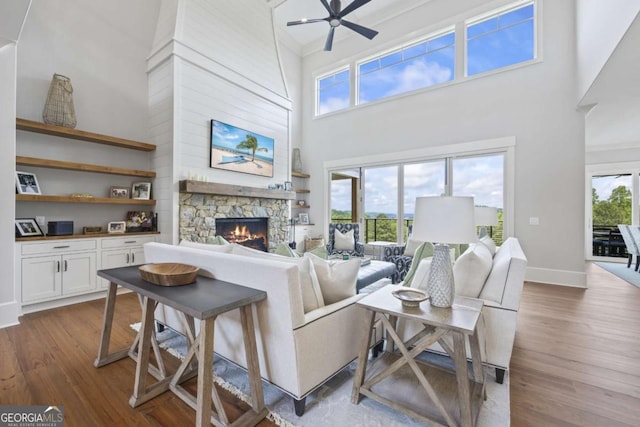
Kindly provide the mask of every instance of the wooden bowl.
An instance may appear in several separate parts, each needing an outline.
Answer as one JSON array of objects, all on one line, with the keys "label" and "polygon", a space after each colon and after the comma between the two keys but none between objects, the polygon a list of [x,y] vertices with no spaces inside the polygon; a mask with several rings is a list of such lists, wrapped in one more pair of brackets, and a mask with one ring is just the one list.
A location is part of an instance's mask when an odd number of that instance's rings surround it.
[{"label": "wooden bowl", "polygon": [[427,300],[429,297],[424,291],[416,289],[406,288],[408,289],[404,289],[398,290],[392,292],[392,295],[401,301],[403,306],[409,308],[415,308],[419,306],[421,302]]},{"label": "wooden bowl", "polygon": [[200,268],[186,264],[174,263],[157,263],[155,264],[151,264],[143,265],[139,267],[140,274],[142,279],[157,285],[164,286],[178,286],[190,284],[195,282],[199,269]]}]

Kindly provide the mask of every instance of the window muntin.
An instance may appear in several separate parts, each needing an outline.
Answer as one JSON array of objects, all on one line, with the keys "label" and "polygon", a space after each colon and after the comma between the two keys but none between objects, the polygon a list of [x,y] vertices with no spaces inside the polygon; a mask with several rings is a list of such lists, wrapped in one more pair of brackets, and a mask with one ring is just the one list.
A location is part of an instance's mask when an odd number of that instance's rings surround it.
[{"label": "window muntin", "polygon": [[466,27],[466,59],[467,75],[470,76],[531,60],[535,58],[535,24],[534,3],[501,13],[478,22],[469,23]]},{"label": "window muntin", "polygon": [[317,95],[316,114],[320,115],[350,107],[350,69],[343,69],[334,73],[317,79],[316,83],[317,87]]},{"label": "window muntin", "polygon": [[422,41],[386,54],[363,63],[357,64],[358,80],[358,103],[362,104],[453,80],[454,76],[455,46],[455,35],[452,31],[425,41]]}]

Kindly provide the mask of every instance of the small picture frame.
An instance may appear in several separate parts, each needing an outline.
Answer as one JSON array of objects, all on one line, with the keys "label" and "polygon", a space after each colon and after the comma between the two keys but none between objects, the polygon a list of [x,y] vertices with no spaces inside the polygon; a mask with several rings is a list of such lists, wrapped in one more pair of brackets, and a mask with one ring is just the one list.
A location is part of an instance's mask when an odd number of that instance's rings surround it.
[{"label": "small picture frame", "polygon": [[141,200],[150,200],[151,192],[151,182],[137,182],[132,184],[131,198]]},{"label": "small picture frame", "polygon": [[38,224],[34,218],[21,218],[19,219],[15,219],[15,229],[17,237],[29,237],[42,236],[44,235]]},{"label": "small picture frame", "polygon": [[118,234],[125,233],[126,229],[126,222],[124,221],[117,221],[113,222],[109,222],[107,228],[107,232],[111,234]]},{"label": "small picture frame", "polygon": [[33,194],[40,195],[41,191],[35,174],[28,172],[16,171],[15,174],[16,183],[16,187],[18,194]]},{"label": "small picture frame", "polygon": [[287,191],[292,191],[293,189],[292,182],[290,181],[285,181],[284,184],[284,190]]},{"label": "small picture frame", "polygon": [[308,225],[310,224],[309,219],[309,214],[307,213],[299,213],[298,216],[298,223],[302,225]]},{"label": "small picture frame", "polygon": [[110,189],[109,197],[112,198],[129,198],[129,190],[127,187],[111,186]]}]

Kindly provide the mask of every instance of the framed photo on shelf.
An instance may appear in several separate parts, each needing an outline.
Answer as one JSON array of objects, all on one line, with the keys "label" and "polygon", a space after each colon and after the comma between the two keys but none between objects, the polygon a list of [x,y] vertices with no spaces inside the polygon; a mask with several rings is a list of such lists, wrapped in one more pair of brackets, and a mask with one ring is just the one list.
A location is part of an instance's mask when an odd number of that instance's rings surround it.
[{"label": "framed photo on shelf", "polygon": [[124,233],[126,229],[126,222],[124,221],[118,221],[114,222],[110,222],[108,223],[107,232],[111,234],[113,234]]},{"label": "framed photo on shelf", "polygon": [[15,173],[16,184],[16,188],[19,194],[36,194],[40,196],[41,192],[35,173],[17,171]]},{"label": "framed photo on shelf", "polygon": [[298,216],[298,223],[302,225],[309,225],[310,223],[309,218],[309,214],[307,213],[299,213]]},{"label": "framed photo on shelf", "polygon": [[151,182],[137,182],[132,184],[131,198],[134,199],[145,200],[149,200],[151,195]]},{"label": "framed photo on shelf", "polygon": [[27,237],[42,236],[44,235],[38,224],[34,218],[21,218],[19,219],[15,219],[15,228],[17,237]]},{"label": "framed photo on shelf", "polygon": [[129,198],[129,189],[125,187],[113,186],[111,186],[109,196],[111,198]]}]

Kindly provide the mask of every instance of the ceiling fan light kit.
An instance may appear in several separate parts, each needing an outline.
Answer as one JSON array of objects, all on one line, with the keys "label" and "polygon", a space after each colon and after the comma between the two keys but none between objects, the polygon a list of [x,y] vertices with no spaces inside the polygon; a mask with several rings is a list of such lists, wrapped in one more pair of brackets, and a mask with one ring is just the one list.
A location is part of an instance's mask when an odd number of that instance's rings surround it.
[{"label": "ceiling fan light kit", "polygon": [[341,0],[331,0],[330,4],[325,0],[320,0],[323,5],[330,15],[326,18],[314,19],[310,19],[304,18],[300,20],[287,22],[287,26],[299,25],[324,21],[328,22],[330,26],[329,32],[325,44],[325,51],[332,51],[334,33],[336,28],[342,25],[363,36],[372,40],[379,32],[343,19],[347,15],[372,0],[353,0],[345,9],[341,9]]}]

